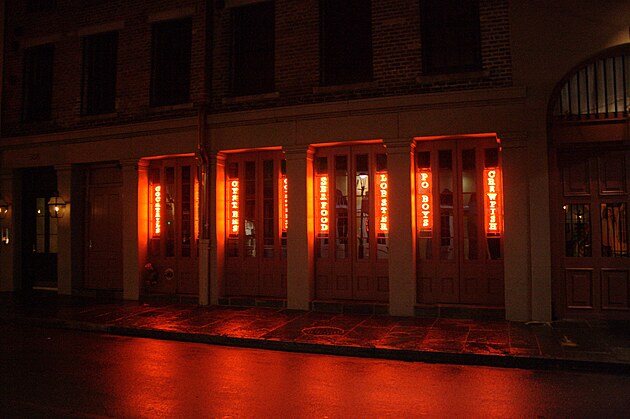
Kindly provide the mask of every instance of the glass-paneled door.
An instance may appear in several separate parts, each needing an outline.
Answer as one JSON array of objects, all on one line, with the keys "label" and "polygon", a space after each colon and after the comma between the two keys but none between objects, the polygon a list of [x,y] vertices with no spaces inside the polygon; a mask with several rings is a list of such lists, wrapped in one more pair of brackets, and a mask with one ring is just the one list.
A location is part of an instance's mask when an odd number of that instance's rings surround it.
[{"label": "glass-paneled door", "polygon": [[448,141],[418,141],[416,145],[416,212],[417,244],[417,299],[419,303],[444,303],[499,306],[504,304],[502,246],[502,189],[499,146],[495,139],[464,139]]},{"label": "glass-paneled door", "polygon": [[388,289],[389,228],[387,158],[384,145],[378,144],[347,147],[322,148],[317,151],[314,162],[316,289],[316,299],[341,299],[375,301],[387,301]]},{"label": "glass-paneled door", "polygon": [[283,153],[278,151],[229,154],[226,163],[226,259],[225,291],[227,296],[246,296],[255,297],[286,298],[286,284],[287,266],[286,262],[287,244],[286,240],[289,223],[287,187],[286,166]]},{"label": "glass-paneled door", "polygon": [[149,177],[149,259],[158,273],[157,283],[150,286],[148,292],[187,294],[195,294],[199,292],[198,281],[199,200],[198,167],[195,158],[189,157],[158,160],[150,162]]},{"label": "glass-paneled door", "polygon": [[557,169],[552,170],[553,216],[555,221],[552,228],[552,237],[554,284],[554,315],[559,318],[575,317],[611,319],[630,319],[630,254],[628,245],[630,196],[628,190],[630,183],[630,153],[626,150],[609,150],[599,147],[591,150],[573,150],[558,153]]}]

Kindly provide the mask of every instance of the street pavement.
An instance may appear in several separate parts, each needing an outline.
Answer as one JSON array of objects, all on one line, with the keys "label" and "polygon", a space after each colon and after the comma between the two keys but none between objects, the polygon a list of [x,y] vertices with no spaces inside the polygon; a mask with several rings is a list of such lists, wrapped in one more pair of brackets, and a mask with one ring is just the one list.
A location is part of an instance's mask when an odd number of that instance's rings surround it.
[{"label": "street pavement", "polygon": [[123,301],[108,301],[91,298],[42,293],[23,295],[0,293],[0,322],[16,325],[33,325],[66,329],[96,331],[111,334],[276,350],[426,362],[540,369],[584,370],[630,374],[630,322],[577,321],[537,322],[526,323],[501,320],[401,317],[333,313],[257,307],[199,306],[194,304],[147,303]]}]

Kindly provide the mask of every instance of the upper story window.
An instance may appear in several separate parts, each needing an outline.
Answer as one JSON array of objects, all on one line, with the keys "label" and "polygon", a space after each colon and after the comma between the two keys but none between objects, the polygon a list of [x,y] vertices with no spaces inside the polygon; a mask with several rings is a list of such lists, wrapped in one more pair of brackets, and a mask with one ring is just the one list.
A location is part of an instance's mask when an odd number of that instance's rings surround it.
[{"label": "upper story window", "polygon": [[53,66],[54,44],[45,44],[28,48],[24,51],[23,100],[23,120],[28,121],[45,120],[50,118],[51,112],[52,96],[53,74]]},{"label": "upper story window", "polygon": [[422,44],[424,74],[434,74],[481,70],[481,55],[479,9],[478,0],[422,0],[421,4]]},{"label": "upper story window", "polygon": [[115,111],[118,32],[114,31],[87,36],[83,40],[83,66],[82,89],[82,114],[87,115],[110,113]]},{"label": "upper story window", "polygon": [[152,63],[151,86],[151,106],[164,106],[190,102],[191,45],[192,35],[192,18],[185,18],[154,23],[152,30]]},{"label": "upper story window", "polygon": [[274,91],[275,68],[274,64],[275,52],[275,12],[273,0],[234,8],[233,13],[233,59],[232,88],[233,94],[238,96],[267,93]]},{"label": "upper story window", "polygon": [[28,0],[27,5],[27,10],[30,12],[45,12],[53,10],[56,6],[56,0]]},{"label": "upper story window", "polygon": [[320,4],[321,20],[321,79],[323,85],[331,85],[346,84],[371,81],[373,73],[372,56],[371,1],[362,0],[321,0]]}]

